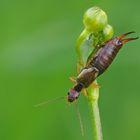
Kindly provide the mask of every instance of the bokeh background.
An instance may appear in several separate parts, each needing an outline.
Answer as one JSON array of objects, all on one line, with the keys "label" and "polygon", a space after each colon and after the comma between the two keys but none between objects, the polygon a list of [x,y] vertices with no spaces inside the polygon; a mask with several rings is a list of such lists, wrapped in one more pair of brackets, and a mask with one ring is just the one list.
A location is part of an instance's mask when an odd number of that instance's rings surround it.
[{"label": "bokeh background", "polygon": [[[68,1],[62,0],[57,1],[55,0],[1,0],[0,3],[0,140],[7,140],[75,140],[79,139],[88,140],[92,140],[92,132],[88,108],[87,100],[82,94],[80,97],[78,102],[84,126],[85,135],[83,138],[81,135],[79,123],[75,110],[75,105],[68,106],[64,100],[41,107],[34,107],[34,105],[49,99],[64,96],[66,95],[69,88],[74,85],[67,79],[71,76],[76,76],[76,61],[75,45],[77,37],[83,29],[82,18],[86,9],[95,5],[100,7],[108,14],[109,22],[114,28],[115,36],[130,31],[134,31],[138,32],[135,36],[139,35],[140,29],[140,4],[139,0],[119,0],[115,1],[105,0],[75,0]],[[140,82],[140,40],[126,44],[117,57],[110,69],[99,78],[98,81],[101,86],[99,103],[104,137],[104,140],[136,140],[140,139]]]}]

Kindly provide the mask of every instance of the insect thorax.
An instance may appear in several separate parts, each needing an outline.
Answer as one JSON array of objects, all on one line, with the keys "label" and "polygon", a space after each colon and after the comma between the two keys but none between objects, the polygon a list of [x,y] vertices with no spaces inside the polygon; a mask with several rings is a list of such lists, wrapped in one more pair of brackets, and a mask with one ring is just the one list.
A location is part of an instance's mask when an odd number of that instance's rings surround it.
[{"label": "insect thorax", "polygon": [[80,74],[78,75],[77,79],[77,83],[79,83],[83,84],[86,89],[94,80],[95,80],[98,75],[98,71],[99,72],[95,67],[89,67],[91,68],[86,68],[82,70]]}]

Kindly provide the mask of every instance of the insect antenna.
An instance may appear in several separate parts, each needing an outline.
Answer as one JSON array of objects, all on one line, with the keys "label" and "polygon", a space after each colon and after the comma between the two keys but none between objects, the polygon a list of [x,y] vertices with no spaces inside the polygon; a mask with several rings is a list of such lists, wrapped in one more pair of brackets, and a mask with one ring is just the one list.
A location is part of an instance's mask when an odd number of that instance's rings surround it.
[{"label": "insect antenna", "polygon": [[55,102],[66,99],[66,97],[64,95],[63,97],[59,97],[45,101],[38,104],[34,105],[34,107],[38,107],[50,104],[51,103]]},{"label": "insect antenna", "polygon": [[83,124],[80,113],[78,105],[78,103],[79,102],[75,101],[75,107],[77,116],[80,124],[80,128],[82,136],[84,136],[84,129]]}]

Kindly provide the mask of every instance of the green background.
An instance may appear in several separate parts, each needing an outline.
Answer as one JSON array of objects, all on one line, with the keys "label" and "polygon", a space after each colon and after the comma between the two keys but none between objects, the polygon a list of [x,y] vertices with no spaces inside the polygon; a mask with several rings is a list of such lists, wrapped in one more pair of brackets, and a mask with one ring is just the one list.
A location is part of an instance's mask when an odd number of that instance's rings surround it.
[{"label": "green background", "polygon": [[[87,100],[82,94],[78,100],[79,107],[84,125],[85,136],[83,138],[81,135],[79,123],[75,110],[75,104],[68,105],[64,100],[41,107],[33,107],[37,104],[46,100],[55,98],[57,97],[66,96],[68,89],[74,85],[69,80],[69,76],[76,76],[76,61],[75,44],[77,38],[83,29],[82,18],[86,9],[95,5],[100,7],[108,14],[109,22],[114,28],[115,34],[116,36],[129,31],[134,31],[138,32],[135,36],[139,35],[140,29],[140,4],[139,0],[115,0],[117,1],[103,0],[98,1],[90,0],[73,0],[69,1],[63,0],[55,1],[57,0],[1,0],[0,3],[0,140],[75,140],[79,139],[88,140],[92,140],[92,132],[88,108]],[[99,77],[98,81],[101,86],[99,103],[104,137],[104,140],[136,140],[140,139],[140,74],[140,41],[136,40],[125,45],[108,71]]]}]

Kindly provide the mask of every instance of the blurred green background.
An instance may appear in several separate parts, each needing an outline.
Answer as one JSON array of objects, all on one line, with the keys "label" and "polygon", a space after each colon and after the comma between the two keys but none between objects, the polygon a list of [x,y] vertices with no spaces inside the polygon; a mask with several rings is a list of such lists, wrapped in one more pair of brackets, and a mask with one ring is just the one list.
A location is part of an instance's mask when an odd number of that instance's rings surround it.
[{"label": "blurred green background", "polygon": [[[86,9],[95,5],[101,7],[107,14],[109,19],[109,23],[114,27],[115,35],[119,35],[129,31],[136,31],[138,36],[140,31],[140,7],[139,9],[140,1],[138,0],[123,0],[112,1],[108,0],[104,1],[90,0],[74,0],[68,1],[62,0],[58,1],[54,0],[38,0],[34,1],[30,0],[1,0],[0,3],[0,140],[7,140],[75,140],[79,139],[88,140],[92,140],[92,133],[88,108],[87,101],[85,97],[81,95],[78,102],[85,130],[85,137],[81,136],[80,128],[74,105],[67,106],[67,102],[63,101],[36,108],[34,105],[49,99],[64,96],[66,95],[69,88],[74,85],[67,79],[71,76],[76,76],[76,57],[75,48],[76,39],[83,29],[82,18]],[[118,55],[110,69],[97,80],[101,86],[100,93],[100,99],[99,103],[103,130],[104,140],[136,140],[140,139],[139,133],[140,129],[140,59],[140,41],[136,40],[125,45],[125,46]]]}]

